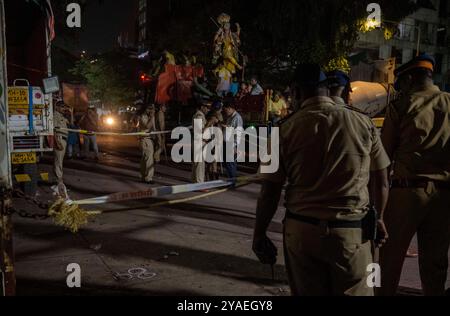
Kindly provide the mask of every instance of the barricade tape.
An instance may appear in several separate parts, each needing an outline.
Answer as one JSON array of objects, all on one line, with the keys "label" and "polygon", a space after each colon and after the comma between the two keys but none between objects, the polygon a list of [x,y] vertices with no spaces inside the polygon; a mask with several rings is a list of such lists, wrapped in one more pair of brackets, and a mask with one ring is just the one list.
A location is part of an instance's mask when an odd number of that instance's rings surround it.
[{"label": "barricade tape", "polygon": [[[163,201],[148,205],[147,208],[154,208],[158,207],[175,205],[180,204],[191,202],[198,200],[207,198],[224,193],[230,190],[230,186],[228,188],[217,190],[199,195],[182,199],[173,200],[169,200]],[[94,216],[112,213],[124,212],[124,210],[106,210],[104,211],[87,211],[87,215]],[[243,184],[236,187],[237,188],[238,188],[243,186],[247,184]]]},{"label": "barricade tape", "polygon": [[165,196],[209,190],[218,189],[223,188],[221,190],[204,194],[200,196],[174,201],[166,201],[151,205],[153,207],[165,205],[171,205],[199,199],[226,192],[232,188],[239,187],[255,182],[260,178],[258,174],[257,176],[241,177],[233,181],[222,181],[222,180],[196,184],[188,184],[162,187],[141,191],[117,193],[105,196],[76,201],[66,200],[60,199],[51,206],[49,210],[49,214],[54,220],[57,225],[64,227],[74,233],[78,232],[81,227],[87,224],[90,217],[98,215],[104,212],[92,211],[87,211],[81,208],[80,206],[105,204],[140,200],[152,198],[159,198]]},{"label": "barricade tape", "polygon": [[200,191],[205,190],[209,190],[226,187],[233,185],[233,182],[220,180],[211,182],[194,184],[187,184],[154,188],[143,191],[125,192],[117,193],[105,196],[94,198],[77,201],[68,201],[69,205],[73,204],[80,205],[97,205],[135,200],[140,200],[152,198],[158,198],[171,195]]},{"label": "barricade tape", "polygon": [[[55,130],[81,134],[82,135],[89,135],[110,136],[146,136],[161,135],[170,134],[173,132],[171,131],[160,131],[148,133],[144,132],[127,133],[105,132],[95,132],[91,131],[74,129],[64,128],[55,128]],[[191,129],[194,127],[190,126],[188,127],[185,128]]]}]

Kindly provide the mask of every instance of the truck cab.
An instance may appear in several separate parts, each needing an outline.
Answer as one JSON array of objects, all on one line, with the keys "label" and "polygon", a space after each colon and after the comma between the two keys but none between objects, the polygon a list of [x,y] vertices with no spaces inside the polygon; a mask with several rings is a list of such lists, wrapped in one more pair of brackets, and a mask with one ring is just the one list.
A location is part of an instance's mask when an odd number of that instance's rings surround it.
[{"label": "truck cab", "polygon": [[52,151],[53,123],[53,103],[52,94],[46,94],[44,88],[44,81],[51,76],[51,39],[53,32],[51,21],[53,19],[50,1],[42,0],[36,1],[14,0],[5,0],[5,22],[7,78],[8,128],[13,176],[14,181],[24,186],[24,190],[31,194],[35,191],[38,180],[48,180],[48,175],[39,173],[37,167],[41,153]]}]

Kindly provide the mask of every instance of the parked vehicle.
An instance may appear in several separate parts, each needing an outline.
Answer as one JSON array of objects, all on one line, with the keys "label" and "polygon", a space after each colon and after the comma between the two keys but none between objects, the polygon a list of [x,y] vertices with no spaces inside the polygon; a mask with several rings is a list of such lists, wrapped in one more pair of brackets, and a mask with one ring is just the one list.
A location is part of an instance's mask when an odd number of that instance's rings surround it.
[{"label": "parked vehicle", "polygon": [[[14,175],[13,179],[16,184],[22,184],[26,194],[34,194],[39,180],[48,180],[48,174],[42,174],[38,172],[39,156],[45,152],[51,152],[53,148],[53,103],[52,94],[44,90],[44,81],[51,77],[51,40],[53,33],[49,21],[52,17],[50,5],[50,1],[5,0],[5,21],[0,21],[6,26],[4,30],[6,42],[7,84],[8,124],[9,140],[12,168]],[[59,85],[55,77],[52,81],[57,90]]]}]

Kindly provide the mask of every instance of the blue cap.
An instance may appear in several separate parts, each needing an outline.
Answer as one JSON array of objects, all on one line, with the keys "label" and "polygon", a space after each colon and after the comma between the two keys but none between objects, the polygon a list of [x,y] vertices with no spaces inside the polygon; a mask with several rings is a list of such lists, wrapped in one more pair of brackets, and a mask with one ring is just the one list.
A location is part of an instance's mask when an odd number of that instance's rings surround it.
[{"label": "blue cap", "polygon": [[410,71],[415,69],[422,68],[427,69],[433,72],[436,66],[436,60],[431,56],[427,54],[423,54],[414,58],[414,59],[398,68],[395,72],[395,76],[397,77],[402,75]]},{"label": "blue cap", "polygon": [[214,110],[218,110],[222,109],[223,105],[224,104],[220,101],[217,101],[212,104],[212,109]]},{"label": "blue cap", "polygon": [[316,86],[326,81],[327,81],[327,77],[318,64],[300,64],[297,68],[295,72],[294,79],[296,83],[302,86]]},{"label": "blue cap", "polygon": [[329,82],[329,86],[330,88],[343,87],[347,86],[350,82],[350,79],[348,75],[342,71],[338,70],[336,70],[331,72],[327,73],[328,80]]}]

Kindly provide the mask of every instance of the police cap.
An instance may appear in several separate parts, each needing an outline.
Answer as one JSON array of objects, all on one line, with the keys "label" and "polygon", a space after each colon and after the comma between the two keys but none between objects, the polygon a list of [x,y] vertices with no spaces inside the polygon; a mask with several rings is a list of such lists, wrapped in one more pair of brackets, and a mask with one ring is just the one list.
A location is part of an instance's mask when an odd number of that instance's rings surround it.
[{"label": "police cap", "polygon": [[341,87],[345,87],[350,83],[350,79],[348,75],[344,72],[339,70],[337,70],[327,73],[327,74],[329,86],[331,88]]},{"label": "police cap", "polygon": [[427,54],[423,54],[419,56],[418,56],[409,62],[398,68],[395,72],[395,76],[398,77],[413,70],[421,68],[431,70],[429,71],[434,72],[435,67],[436,63],[435,59],[431,56]]}]

